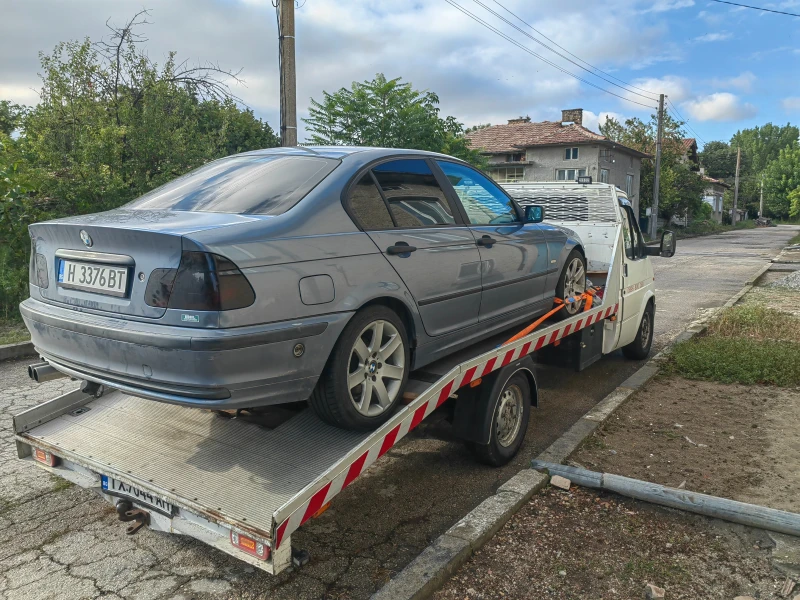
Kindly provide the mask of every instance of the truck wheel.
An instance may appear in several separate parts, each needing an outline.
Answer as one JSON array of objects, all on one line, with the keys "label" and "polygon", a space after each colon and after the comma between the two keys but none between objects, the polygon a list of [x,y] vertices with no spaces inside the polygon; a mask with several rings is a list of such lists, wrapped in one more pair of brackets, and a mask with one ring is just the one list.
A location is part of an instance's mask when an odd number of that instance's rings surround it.
[{"label": "truck wheel", "polygon": [[490,421],[489,444],[480,444],[473,442],[466,442],[467,447],[474,455],[480,461],[493,466],[501,466],[506,464],[515,456],[522,444],[527,430],[530,416],[531,398],[530,386],[527,378],[524,374],[517,372],[509,378],[496,398],[496,404]]},{"label": "truck wheel", "polygon": [[[585,258],[577,249],[573,249],[568,256],[557,284],[555,293],[557,298],[564,299],[582,294],[586,291],[586,267]],[[572,303],[567,303],[565,307],[553,315],[556,320],[562,320],[577,314],[583,309],[584,304],[584,300]]]},{"label": "truck wheel", "polygon": [[375,429],[389,418],[400,402],[408,378],[410,363],[410,354],[408,338],[404,324],[395,312],[384,306],[371,306],[357,313],[350,321],[341,334],[316,387],[310,399],[310,404],[320,418],[328,423],[347,429],[367,431]]},{"label": "truck wheel", "polygon": [[641,360],[647,358],[651,349],[653,337],[654,311],[653,303],[649,302],[646,307],[643,314],[639,329],[635,338],[631,343],[623,347],[622,350],[625,357],[635,360]]}]

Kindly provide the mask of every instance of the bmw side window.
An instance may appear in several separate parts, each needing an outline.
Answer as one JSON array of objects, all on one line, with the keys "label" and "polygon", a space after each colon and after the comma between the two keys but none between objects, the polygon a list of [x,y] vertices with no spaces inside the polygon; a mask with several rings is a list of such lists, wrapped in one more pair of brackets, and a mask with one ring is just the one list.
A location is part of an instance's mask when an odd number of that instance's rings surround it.
[{"label": "bmw side window", "polygon": [[456,220],[442,190],[428,164],[424,159],[399,159],[380,164],[372,170],[389,208],[390,214],[397,227],[402,228],[437,226],[455,224]]},{"label": "bmw side window", "polygon": [[348,200],[350,211],[363,230],[382,230],[395,228],[387,207],[369,171],[351,188]]},{"label": "bmw side window", "polygon": [[446,161],[436,161],[452,185],[462,204],[471,224],[476,225],[505,224],[519,222],[519,218],[511,200],[492,182],[478,171],[463,165]]}]

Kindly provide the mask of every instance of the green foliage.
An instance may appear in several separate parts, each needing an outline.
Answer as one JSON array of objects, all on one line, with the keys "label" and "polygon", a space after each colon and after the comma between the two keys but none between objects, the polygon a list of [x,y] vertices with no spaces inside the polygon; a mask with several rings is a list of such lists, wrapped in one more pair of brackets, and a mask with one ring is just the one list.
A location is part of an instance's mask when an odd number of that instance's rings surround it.
[{"label": "green foliage", "polygon": [[769,210],[770,214],[777,216],[798,216],[798,211],[792,212],[792,199],[788,196],[800,186],[800,148],[796,145],[781,150],[777,158],[768,164],[764,172],[764,196],[765,208]]},{"label": "green foliage", "polygon": [[433,92],[415,90],[409,82],[402,82],[402,78],[389,79],[379,72],[372,81],[353,82],[350,88],[342,88],[332,94],[324,90],[321,102],[312,98],[308,118],[304,120],[310,133],[310,141],[315,144],[369,146],[391,148],[409,148],[447,153],[480,165],[485,164],[478,151],[470,149],[468,140],[463,136],[463,125],[453,117],[441,118],[439,114],[439,97]]},{"label": "green foliage", "polygon": [[18,105],[6,100],[0,100],[0,133],[10,136],[20,125],[25,113],[25,107]]},{"label": "green foliage", "polygon": [[[240,108],[222,80],[236,76],[215,66],[195,67],[177,61],[175,53],[170,53],[162,65],[153,62],[140,46],[142,39],[135,34],[138,15],[120,29],[112,29],[111,41],[94,43],[89,39],[59,43],[50,54],[40,54],[42,85],[39,104],[26,112],[5,104],[0,105],[0,127],[22,128],[19,140],[2,139],[5,149],[0,155],[2,211],[0,249],[0,317],[9,318],[16,313],[16,304],[27,295],[28,225],[36,221],[115,208],[205,162],[233,153],[278,145],[278,139],[268,124],[256,118],[251,110]],[[3,120],[6,110],[18,120],[7,126]]]},{"label": "green foliage", "polygon": [[708,176],[716,179],[731,180],[735,177],[736,157],[736,149],[731,147],[728,143],[720,141],[712,141],[705,144],[702,151],[699,154],[699,158]]},{"label": "green foliage", "polygon": [[[681,161],[684,153],[682,142],[684,137],[683,124],[666,114],[664,120],[659,201],[659,215],[668,220],[673,216],[682,216],[688,212],[691,218],[704,209],[702,198],[705,185],[698,173],[693,170],[693,165]],[[637,118],[627,119],[624,124],[610,117],[600,128],[600,132],[607,137],[624,145],[654,156],[656,148],[657,118],[654,114],[647,123]],[[647,207],[652,206],[655,170],[654,161],[644,159],[642,163],[639,206],[642,216]]]},{"label": "green foliage", "polygon": [[800,217],[800,187],[797,187],[789,192],[787,195],[787,199],[789,202],[789,213],[791,217]]}]

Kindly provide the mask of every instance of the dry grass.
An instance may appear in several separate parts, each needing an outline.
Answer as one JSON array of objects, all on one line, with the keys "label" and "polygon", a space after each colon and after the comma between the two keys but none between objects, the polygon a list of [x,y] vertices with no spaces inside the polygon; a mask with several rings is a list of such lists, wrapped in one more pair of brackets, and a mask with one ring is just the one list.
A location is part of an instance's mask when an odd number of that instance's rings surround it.
[{"label": "dry grass", "polygon": [[800,342],[800,318],[782,311],[761,305],[744,305],[734,307],[725,311],[709,325],[708,335],[713,336],[732,338],[747,338],[757,340],[772,340],[777,341]]}]

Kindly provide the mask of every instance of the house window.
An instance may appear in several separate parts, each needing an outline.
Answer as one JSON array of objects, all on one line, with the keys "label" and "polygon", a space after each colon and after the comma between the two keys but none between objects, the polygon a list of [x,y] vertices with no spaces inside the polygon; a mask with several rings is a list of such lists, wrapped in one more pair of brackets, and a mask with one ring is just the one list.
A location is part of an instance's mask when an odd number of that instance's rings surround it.
[{"label": "house window", "polygon": [[632,198],[634,182],[634,175],[628,174],[626,177],[626,193],[629,199]]},{"label": "house window", "polygon": [[578,176],[586,176],[586,168],[582,169],[558,169],[556,172],[556,181],[576,181]]},{"label": "house window", "polygon": [[525,153],[513,153],[515,154],[511,154],[507,155],[507,162],[521,162],[525,160]]},{"label": "house window", "polygon": [[612,153],[611,149],[607,148],[601,148],[600,151],[599,156],[601,160],[607,161],[611,161],[612,157]]},{"label": "house window", "polygon": [[601,169],[600,172],[600,182],[603,183],[609,183],[609,170],[607,169]]},{"label": "house window", "polygon": [[494,180],[500,183],[514,183],[523,181],[524,171],[524,167],[509,167],[503,168],[494,169],[490,174]]},{"label": "house window", "polygon": [[577,160],[578,158],[578,149],[579,148],[576,147],[572,148],[566,148],[565,151],[565,160]]}]

